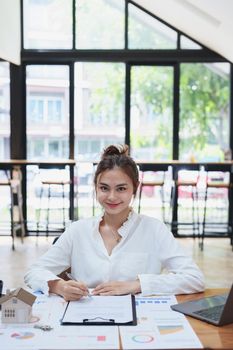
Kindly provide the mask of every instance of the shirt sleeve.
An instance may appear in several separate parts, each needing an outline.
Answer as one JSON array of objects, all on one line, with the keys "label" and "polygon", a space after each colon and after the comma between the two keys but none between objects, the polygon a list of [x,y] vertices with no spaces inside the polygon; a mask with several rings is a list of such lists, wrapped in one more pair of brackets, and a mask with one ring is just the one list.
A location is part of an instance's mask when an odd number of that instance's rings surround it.
[{"label": "shirt sleeve", "polygon": [[69,228],[61,235],[54,245],[52,245],[46,253],[38,259],[38,261],[33,264],[27,272],[24,278],[26,284],[35,291],[41,291],[47,295],[49,290],[48,281],[60,279],[57,275],[59,274],[71,266],[72,239],[74,228],[74,224],[71,224]]},{"label": "shirt sleeve", "polygon": [[204,277],[202,273],[191,257],[184,250],[180,245],[178,241],[162,222],[158,232],[158,236],[156,236],[157,244],[156,254],[158,254],[161,262],[162,270],[161,274],[142,274],[138,276],[141,286],[143,296],[155,294],[188,294],[204,291]]}]

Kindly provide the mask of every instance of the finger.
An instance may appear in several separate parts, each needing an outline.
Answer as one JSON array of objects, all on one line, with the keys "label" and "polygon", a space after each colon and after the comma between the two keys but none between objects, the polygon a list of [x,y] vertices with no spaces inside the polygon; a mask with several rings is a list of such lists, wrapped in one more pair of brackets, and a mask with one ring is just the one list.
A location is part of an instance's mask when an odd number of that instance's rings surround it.
[{"label": "finger", "polygon": [[111,286],[111,284],[109,283],[104,283],[102,284],[101,284],[95,287],[96,288],[92,291],[98,292],[104,289],[112,287]]},{"label": "finger", "polygon": [[72,285],[68,284],[70,285],[65,285],[63,289],[63,295],[65,295],[69,297],[76,297],[74,298],[85,296],[88,294],[87,291],[80,289],[78,285]]},{"label": "finger", "polygon": [[77,288],[83,291],[83,292],[87,293],[89,292],[88,289],[87,285],[84,283],[79,281],[75,281],[71,280],[73,281],[68,281],[70,286]]},{"label": "finger", "polygon": [[113,291],[112,288],[106,287],[104,288],[103,288],[97,291],[93,291],[92,294],[95,295],[101,295],[103,293],[107,293]]},{"label": "finger", "polygon": [[98,294],[101,296],[108,296],[117,295],[113,292],[115,291],[108,291],[106,292],[102,292]]},{"label": "finger", "polygon": [[71,301],[75,301],[79,300],[84,296],[78,295],[74,295],[76,296],[71,295],[67,295],[65,296],[64,297],[65,301],[68,301],[66,302]]},{"label": "finger", "polygon": [[92,291],[92,294],[98,294],[103,291],[106,289],[104,289],[105,287],[100,288],[100,287],[96,288]]},{"label": "finger", "polygon": [[78,300],[85,296],[82,291],[75,289],[66,289],[68,290],[64,290],[63,297],[67,300]]},{"label": "finger", "polygon": [[69,291],[74,295],[76,295],[87,296],[88,294],[88,290],[84,290],[79,288],[80,287],[71,287],[73,288]]}]

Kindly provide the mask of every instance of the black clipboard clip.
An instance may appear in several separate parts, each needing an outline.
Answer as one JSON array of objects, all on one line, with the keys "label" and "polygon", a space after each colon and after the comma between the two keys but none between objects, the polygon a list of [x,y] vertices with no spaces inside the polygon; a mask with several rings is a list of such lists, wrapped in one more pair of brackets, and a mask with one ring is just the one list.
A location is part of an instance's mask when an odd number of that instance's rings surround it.
[{"label": "black clipboard clip", "polygon": [[106,323],[104,322],[112,324],[116,323],[115,322],[115,320],[113,319],[108,319],[100,317],[94,317],[96,318],[92,318],[88,319],[89,318],[83,319],[83,323],[85,324],[89,322],[92,322],[90,323],[94,322],[96,323],[101,322],[102,324],[102,322]]}]

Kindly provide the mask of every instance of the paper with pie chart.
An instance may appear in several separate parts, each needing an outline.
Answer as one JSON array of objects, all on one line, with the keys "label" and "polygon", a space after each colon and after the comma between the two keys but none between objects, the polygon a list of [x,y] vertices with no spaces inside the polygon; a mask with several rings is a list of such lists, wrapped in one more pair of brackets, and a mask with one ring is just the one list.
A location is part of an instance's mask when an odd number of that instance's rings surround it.
[{"label": "paper with pie chart", "polygon": [[[157,349],[202,348],[202,345],[184,315],[170,309],[170,305],[175,304],[177,299],[173,296],[164,296],[144,297],[138,296],[136,300],[137,326],[123,326],[119,327],[115,326],[62,326],[60,322],[66,303],[63,298],[53,295],[48,297],[44,295],[38,295],[34,306],[33,304],[33,316],[30,324],[20,325],[11,324],[7,325],[0,322],[0,343],[1,349],[8,350],[26,350],[51,349],[62,350],[67,348],[67,344],[69,344],[69,349],[119,349],[119,331],[123,349]],[[33,327],[39,323],[51,325],[53,330],[46,332]]]},{"label": "paper with pie chart", "polygon": [[[117,326],[104,327],[98,326],[61,326],[60,321],[63,314],[66,303],[63,298],[54,295],[50,297],[38,294],[35,304],[33,306],[33,316],[30,324],[0,324],[0,346],[2,350],[26,350],[51,349],[62,350],[67,349],[67,345],[71,349],[119,349],[119,332]],[[43,330],[35,328],[33,326],[39,323],[40,324],[47,324],[54,328],[50,331],[44,332]]]},{"label": "paper with pie chart", "polygon": [[137,326],[135,327],[120,327],[120,332],[123,349],[165,349],[194,348],[204,348],[184,315],[176,312],[170,309],[170,305],[176,303],[176,298],[173,296],[162,296],[160,297],[140,297],[136,298]]}]

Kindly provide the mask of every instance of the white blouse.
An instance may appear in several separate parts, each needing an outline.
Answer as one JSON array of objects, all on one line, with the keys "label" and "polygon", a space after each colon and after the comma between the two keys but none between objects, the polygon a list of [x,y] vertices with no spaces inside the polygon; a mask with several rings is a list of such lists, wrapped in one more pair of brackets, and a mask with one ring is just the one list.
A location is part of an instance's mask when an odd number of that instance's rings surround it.
[{"label": "white blouse", "polygon": [[31,266],[25,277],[25,282],[34,290],[39,290],[48,293],[48,281],[58,279],[57,275],[71,266],[71,273],[75,279],[85,282],[90,289],[103,282],[112,281],[130,281],[139,278],[143,295],[162,294],[178,294],[199,292],[204,290],[203,275],[190,256],[186,254],[172,234],[163,223],[154,218],[132,212],[129,218],[118,231],[122,238],[120,242],[113,248],[111,255],[109,255],[99,232],[99,224],[102,218],[95,217],[74,222],[39,260]]}]

